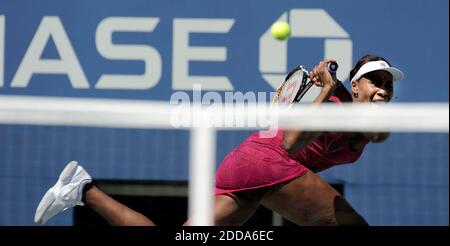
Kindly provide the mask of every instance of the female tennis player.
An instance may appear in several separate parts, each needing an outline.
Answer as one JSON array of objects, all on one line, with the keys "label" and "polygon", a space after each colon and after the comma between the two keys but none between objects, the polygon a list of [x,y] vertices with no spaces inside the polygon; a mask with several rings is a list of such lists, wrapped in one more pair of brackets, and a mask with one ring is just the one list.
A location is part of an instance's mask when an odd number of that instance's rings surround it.
[{"label": "female tennis player", "polygon": [[[288,131],[279,129],[275,138],[260,138],[258,132],[252,135],[227,155],[219,167],[216,174],[214,218],[215,225],[243,225],[261,204],[299,225],[367,225],[366,221],[355,211],[345,199],[316,173],[336,165],[355,162],[361,155],[367,143],[384,141],[388,134],[384,133],[343,133]],[[56,184],[48,190],[40,202],[35,215],[35,223],[43,223],[63,210],[76,205],[87,205],[101,215],[112,225],[155,225],[150,219],[114,200],[91,183],[91,176],[75,162],[70,162],[62,172]],[[327,69],[327,64],[334,59],[321,61],[310,73],[311,80],[317,85],[322,87],[320,94],[314,99],[313,104],[350,102],[357,103],[382,103],[389,102],[393,95],[393,81],[403,79],[403,73],[389,64],[384,58],[373,55],[364,55],[350,72],[351,93],[349,93],[341,83],[334,80]],[[189,219],[184,225],[190,225]]]}]

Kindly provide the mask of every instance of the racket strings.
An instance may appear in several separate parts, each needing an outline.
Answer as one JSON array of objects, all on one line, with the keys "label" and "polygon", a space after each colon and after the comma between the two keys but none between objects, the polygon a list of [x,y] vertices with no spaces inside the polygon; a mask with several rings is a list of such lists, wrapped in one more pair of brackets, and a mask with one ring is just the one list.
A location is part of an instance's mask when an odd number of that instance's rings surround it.
[{"label": "racket strings", "polygon": [[[297,78],[296,79],[297,72],[301,70],[302,74],[302,80],[299,88],[295,93],[295,97],[291,100],[296,101],[300,96],[300,99],[311,86],[310,85],[308,86],[309,71],[305,68],[302,66],[297,66],[289,72],[285,79],[276,90],[274,95],[272,99],[272,103],[278,103],[281,95],[287,84],[294,83],[295,83]],[[303,76],[304,73],[307,76]]]}]

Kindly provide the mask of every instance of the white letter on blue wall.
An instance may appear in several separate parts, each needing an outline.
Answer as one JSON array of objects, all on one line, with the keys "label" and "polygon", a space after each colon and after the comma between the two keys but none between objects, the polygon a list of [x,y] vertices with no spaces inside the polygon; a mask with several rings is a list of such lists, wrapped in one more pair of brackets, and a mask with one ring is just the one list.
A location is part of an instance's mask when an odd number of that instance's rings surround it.
[{"label": "white letter on blue wall", "polygon": [[[14,77],[11,83],[11,87],[27,87],[30,80],[33,74],[67,74],[71,83],[74,88],[89,88],[89,84],[79,62],[69,39],[58,16],[45,16],[42,20]],[[50,37],[52,37],[60,58],[61,59],[41,59],[41,56],[48,42]]]},{"label": "white letter on blue wall", "polygon": [[101,76],[95,87],[102,89],[131,89],[142,90],[154,87],[160,81],[162,70],[162,60],[158,51],[150,45],[120,45],[112,43],[112,36],[114,32],[152,32],[159,22],[159,18],[135,17],[110,17],[103,20],[98,26],[96,33],[96,43],[97,49],[101,55],[105,58],[113,60],[137,60],[144,61],[145,65],[145,70],[143,74],[139,75],[118,75],[106,74]]},{"label": "white letter on blue wall", "polygon": [[226,61],[227,55],[227,49],[224,47],[205,47],[197,46],[195,47],[189,46],[189,33],[228,33],[234,23],[234,19],[186,19],[178,18],[174,19],[173,30],[173,47],[172,62],[173,66],[172,77],[172,86],[173,90],[192,90],[194,84],[200,84],[203,90],[233,90],[233,86],[230,81],[226,76],[189,76],[189,62],[194,60],[199,61]]}]

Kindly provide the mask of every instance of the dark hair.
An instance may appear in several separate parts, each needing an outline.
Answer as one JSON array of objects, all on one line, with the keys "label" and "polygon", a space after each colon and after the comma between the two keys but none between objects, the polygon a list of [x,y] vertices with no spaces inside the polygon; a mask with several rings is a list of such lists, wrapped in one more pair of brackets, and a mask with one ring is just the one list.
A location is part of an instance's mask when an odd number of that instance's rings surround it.
[{"label": "dark hair", "polygon": [[349,79],[353,78],[361,67],[365,64],[369,62],[374,61],[382,60],[386,62],[391,66],[391,65],[385,58],[375,55],[371,54],[367,54],[365,55],[359,59],[354,67],[350,72],[350,76]]}]

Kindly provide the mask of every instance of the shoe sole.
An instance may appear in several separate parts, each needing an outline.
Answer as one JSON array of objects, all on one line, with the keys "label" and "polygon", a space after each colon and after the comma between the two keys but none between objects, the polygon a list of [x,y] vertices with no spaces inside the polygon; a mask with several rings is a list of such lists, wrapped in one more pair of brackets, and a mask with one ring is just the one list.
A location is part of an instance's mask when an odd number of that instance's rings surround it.
[{"label": "shoe sole", "polygon": [[[40,202],[36,211],[35,217],[34,219],[35,223],[40,224],[47,222],[42,220],[43,215],[45,214],[55,201],[56,199],[55,195],[53,191],[53,187],[48,190],[43,197]],[[60,183],[64,185],[67,184],[75,173],[78,166],[77,161],[73,161],[66,165],[66,166],[62,172],[61,173],[57,182],[62,182]]]}]

